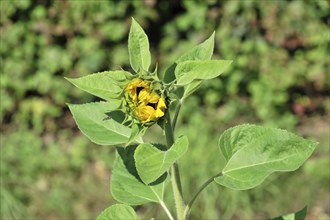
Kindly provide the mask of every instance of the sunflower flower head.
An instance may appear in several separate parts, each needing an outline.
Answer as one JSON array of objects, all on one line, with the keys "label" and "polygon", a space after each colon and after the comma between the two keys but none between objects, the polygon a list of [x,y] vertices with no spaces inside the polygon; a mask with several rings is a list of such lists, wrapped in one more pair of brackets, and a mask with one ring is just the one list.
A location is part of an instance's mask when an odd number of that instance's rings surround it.
[{"label": "sunflower flower head", "polygon": [[137,78],[126,85],[125,91],[127,99],[128,106],[130,110],[133,114],[135,118],[137,118],[140,122],[144,124],[150,122],[154,122],[161,118],[165,115],[166,106],[165,99],[160,95],[160,91],[158,91],[152,88],[151,83],[141,79]]}]

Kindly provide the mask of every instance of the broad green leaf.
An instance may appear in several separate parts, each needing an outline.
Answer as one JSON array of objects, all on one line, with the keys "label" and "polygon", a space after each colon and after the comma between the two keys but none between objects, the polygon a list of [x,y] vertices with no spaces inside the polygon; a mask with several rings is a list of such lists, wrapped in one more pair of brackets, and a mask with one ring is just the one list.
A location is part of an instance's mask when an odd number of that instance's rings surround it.
[{"label": "broad green leaf", "polygon": [[156,146],[147,143],[143,144],[140,144],[137,148],[135,152],[134,157],[136,164],[136,168],[140,177],[144,183],[148,184],[154,181],[162,175],[187,151],[188,147],[188,139],[185,135],[176,141],[171,148],[166,151],[159,150]]},{"label": "broad green leaf", "polygon": [[185,61],[192,60],[210,60],[212,56],[214,49],[214,40],[215,32],[213,32],[211,36],[206,40],[202,43],[196,46],[184,54],[180,57],[167,69],[165,73],[164,80],[167,84],[175,79],[175,69],[178,63]]},{"label": "broad green leaf", "polygon": [[317,144],[316,142],[308,140],[284,130],[271,128],[266,128],[261,126],[251,125],[240,125],[227,130],[220,136],[219,145],[221,152],[226,160],[226,164],[222,172],[222,176],[215,178],[217,183],[230,188],[240,190],[250,189],[262,183],[267,176],[276,171],[293,171],[299,168],[304,162],[311,155]]},{"label": "broad green leaf", "polygon": [[118,152],[116,155],[116,158],[112,174],[111,183],[111,191],[113,198],[122,203],[133,205],[139,205],[144,204],[150,202],[154,202],[158,203],[163,200],[164,186],[165,182],[158,184],[145,185],[139,178],[136,170],[133,156],[136,146],[129,146],[125,148],[117,148]]},{"label": "broad green leaf", "polygon": [[184,61],[195,60],[210,60],[213,54],[214,48],[214,42],[215,32],[213,32],[211,36],[206,40],[204,42],[193,48],[186,53],[179,57],[176,62],[179,63]]},{"label": "broad green leaf", "polygon": [[[124,116],[114,110],[117,109],[119,103],[101,102],[94,102],[96,103],[78,104],[68,104],[68,105],[79,128],[90,140],[97,144],[104,145],[114,145],[125,144],[128,140],[131,134],[131,129],[125,126],[120,123]],[[141,138],[137,141],[141,142]],[[110,115],[109,119],[106,118]]]},{"label": "broad green leaf", "polygon": [[128,44],[129,56],[131,67],[136,71],[134,72],[139,72],[141,68],[144,70],[148,71],[151,61],[151,57],[149,49],[149,43],[148,38],[141,26],[132,18],[132,22],[131,27],[129,34]]},{"label": "broad green leaf", "polygon": [[304,220],[306,217],[307,211],[307,207],[306,205],[303,209],[295,213],[290,214],[283,216],[276,217],[271,219],[272,220]]},{"label": "broad green leaf", "polygon": [[208,61],[185,61],[178,64],[175,70],[175,74],[177,79],[177,85],[186,85],[197,79],[201,80],[205,80],[214,78],[218,76],[224,72],[229,66],[229,65],[233,62],[229,60],[212,60]]},{"label": "broad green leaf", "polygon": [[113,205],[104,210],[96,219],[97,220],[138,220],[139,218],[136,213],[134,209],[130,206],[123,204],[116,204],[114,205]]},{"label": "broad green leaf", "polygon": [[97,73],[91,74],[83,77],[77,78],[65,78],[77,87],[89,93],[109,101],[116,98],[121,94],[123,90],[123,86],[128,83],[128,79],[131,78],[132,74],[128,72],[119,70],[121,71],[108,71]]}]

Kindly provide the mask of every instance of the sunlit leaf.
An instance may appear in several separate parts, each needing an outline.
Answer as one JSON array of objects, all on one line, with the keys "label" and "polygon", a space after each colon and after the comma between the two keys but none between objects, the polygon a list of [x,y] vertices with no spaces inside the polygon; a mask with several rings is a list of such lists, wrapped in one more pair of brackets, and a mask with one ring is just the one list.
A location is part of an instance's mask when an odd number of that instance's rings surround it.
[{"label": "sunlit leaf", "polygon": [[[68,104],[68,105],[79,128],[89,139],[95,143],[102,145],[114,145],[125,144],[128,140],[131,135],[131,129],[125,126],[120,123],[124,116],[120,114],[121,112],[112,111],[116,109],[119,103],[101,102],[94,102],[96,103],[78,104]],[[107,119],[108,115],[105,113],[110,113],[111,117]],[[141,138],[137,141],[141,142]]]},{"label": "sunlit leaf", "polygon": [[227,60],[212,60],[208,61],[185,61],[178,64],[175,70],[175,74],[177,79],[177,85],[186,85],[197,79],[198,80],[205,80],[214,78],[218,76],[224,72],[229,66],[232,62],[233,61]]},{"label": "sunlit leaf", "polygon": [[214,49],[214,42],[215,32],[213,32],[211,36],[206,40],[204,42],[193,48],[184,54],[176,60],[176,63],[179,63],[184,61],[193,60],[210,60],[212,56]]},{"label": "sunlit leaf", "polygon": [[121,71],[108,71],[97,73],[91,74],[83,77],[77,78],[65,78],[77,87],[89,93],[109,101],[111,101],[119,96],[123,90],[123,85],[129,82],[127,80],[133,75],[128,72],[119,70]]},{"label": "sunlit leaf", "polygon": [[185,61],[192,60],[210,60],[212,56],[214,49],[214,40],[215,32],[213,32],[211,36],[206,40],[202,43],[196,46],[184,54],[180,57],[167,69],[165,73],[164,80],[166,82],[170,82],[174,80],[175,78],[175,69],[178,63]]},{"label": "sunlit leaf", "polygon": [[120,202],[131,205],[139,205],[144,204],[150,202],[154,202],[158,203],[162,201],[163,197],[164,187],[164,182],[146,185],[141,181],[136,170],[133,156],[136,146],[129,146],[125,148],[118,148],[117,147],[118,151],[113,169],[111,181],[111,191],[113,198]]},{"label": "sunlit leaf", "polygon": [[261,126],[251,125],[240,125],[225,131],[220,138],[219,145],[221,152],[226,160],[226,164],[222,172],[222,176],[215,178],[217,183],[230,188],[240,190],[250,189],[262,183],[267,176],[276,171],[293,171],[299,168],[312,153],[318,143],[303,138],[284,130],[271,128],[266,128]]},{"label": "sunlit leaf", "polygon": [[132,18],[132,21],[131,28],[129,33],[128,46],[130,63],[133,69],[137,72],[142,68],[144,70],[148,71],[151,61],[151,57],[149,49],[149,43],[148,38],[141,26]]},{"label": "sunlit leaf", "polygon": [[113,205],[104,210],[96,219],[97,220],[138,220],[139,218],[132,207],[124,204],[116,204],[114,205]]},{"label": "sunlit leaf", "polygon": [[162,175],[187,151],[188,147],[188,140],[186,136],[182,136],[175,142],[171,148],[166,151],[159,150],[156,146],[147,143],[139,145],[136,150],[134,156],[136,163],[136,168],[140,177],[144,183],[148,184],[154,181]]}]

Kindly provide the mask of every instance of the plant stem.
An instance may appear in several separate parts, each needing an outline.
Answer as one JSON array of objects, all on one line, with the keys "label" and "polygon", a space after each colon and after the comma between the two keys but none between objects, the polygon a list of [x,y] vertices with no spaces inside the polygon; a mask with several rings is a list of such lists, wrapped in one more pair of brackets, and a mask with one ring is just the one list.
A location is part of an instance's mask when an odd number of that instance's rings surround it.
[{"label": "plant stem", "polygon": [[160,204],[170,219],[170,220],[174,220],[173,216],[172,215],[163,201],[160,201]]},{"label": "plant stem", "polygon": [[189,215],[191,210],[191,208],[194,202],[198,196],[208,185],[214,181],[214,178],[218,177],[222,175],[222,171],[221,173],[219,173],[213,176],[206,181],[199,189],[192,198],[189,202],[185,209],[184,214],[184,215],[186,219]]},{"label": "plant stem", "polygon": [[[171,168],[171,179],[172,189],[174,196],[175,203],[177,215],[177,219],[181,220],[185,220],[184,211],[185,206],[182,193],[181,181],[180,179],[179,168],[177,163],[174,163]],[[174,140],[173,127],[172,128],[169,112],[167,112],[164,127],[167,146],[169,148],[174,144]]]},{"label": "plant stem", "polygon": [[173,131],[173,133],[175,129],[178,116],[181,109],[182,101],[182,100],[181,98],[178,102],[178,104],[176,108],[176,110],[172,124]]}]

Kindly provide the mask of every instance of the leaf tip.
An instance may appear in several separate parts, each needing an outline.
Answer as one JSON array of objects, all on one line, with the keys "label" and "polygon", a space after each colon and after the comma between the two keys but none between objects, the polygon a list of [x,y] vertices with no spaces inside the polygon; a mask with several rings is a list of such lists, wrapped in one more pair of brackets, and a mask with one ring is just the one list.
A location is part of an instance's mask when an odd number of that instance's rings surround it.
[{"label": "leaf tip", "polygon": [[215,30],[214,30],[211,35],[211,36],[209,37],[214,39],[215,37],[215,32],[216,34]]},{"label": "leaf tip", "polygon": [[64,77],[64,79],[72,83],[73,80],[74,82],[74,78]]},{"label": "leaf tip", "polygon": [[65,103],[65,105],[67,105],[71,112],[71,108],[74,107],[72,106],[76,104],[69,103]]}]

